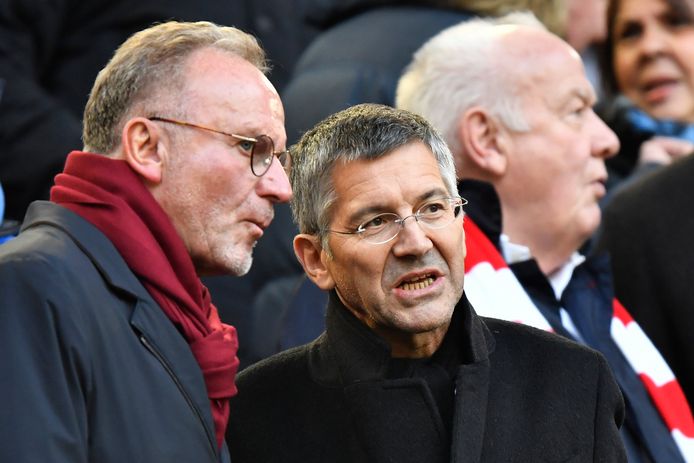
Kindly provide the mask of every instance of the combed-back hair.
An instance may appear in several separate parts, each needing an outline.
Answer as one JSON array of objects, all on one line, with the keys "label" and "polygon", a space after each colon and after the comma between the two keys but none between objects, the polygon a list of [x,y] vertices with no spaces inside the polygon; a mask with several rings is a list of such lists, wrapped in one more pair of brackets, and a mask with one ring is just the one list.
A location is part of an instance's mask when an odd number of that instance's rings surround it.
[{"label": "combed-back hair", "polygon": [[323,248],[329,252],[326,233],[331,220],[331,207],[337,199],[332,176],[335,165],[362,159],[371,160],[380,158],[407,144],[421,142],[430,149],[437,162],[448,193],[452,196],[458,196],[453,159],[449,149],[441,137],[424,118],[410,112],[376,104],[360,104],[329,116],[303,135],[299,142],[291,148],[293,162],[289,177],[294,195],[291,202],[294,219],[301,233],[321,235]]},{"label": "combed-back hair", "polygon": [[185,61],[191,53],[206,47],[214,48],[245,59],[265,73],[269,70],[264,51],[253,36],[233,27],[224,27],[206,21],[194,22],[182,22],[170,21],[153,26],[134,34],[119,47],[110,61],[98,74],[86,105],[83,120],[83,139],[85,150],[107,154],[112,152],[120,143],[120,132],[128,117],[139,114],[145,116],[149,105],[161,110],[163,105],[173,106],[165,109],[172,111],[170,117],[181,114],[181,106],[175,103],[172,96],[179,94],[185,83]]},{"label": "combed-back hair", "polygon": [[456,135],[459,117],[468,109],[480,105],[501,121],[507,128],[517,131],[528,131],[529,127],[524,114],[518,87],[504,62],[504,52],[498,48],[499,26],[506,25],[528,26],[547,30],[530,12],[517,12],[498,18],[475,18],[447,28],[426,42],[416,53],[398,83],[396,94],[396,107],[408,110],[424,116],[440,131],[452,151],[456,153],[460,151],[460,141]]}]

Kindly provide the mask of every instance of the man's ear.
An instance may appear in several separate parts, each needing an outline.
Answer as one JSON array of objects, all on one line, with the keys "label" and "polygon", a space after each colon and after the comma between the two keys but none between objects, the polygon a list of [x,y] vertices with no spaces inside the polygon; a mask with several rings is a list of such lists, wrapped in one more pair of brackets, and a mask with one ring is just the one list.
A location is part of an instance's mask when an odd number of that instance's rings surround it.
[{"label": "man's ear", "polygon": [[136,117],[127,121],[122,132],[122,154],[125,161],[129,164],[131,168],[147,181],[153,184],[160,184],[162,177],[162,152],[165,148],[161,142],[161,132],[158,126],[149,119],[141,117]]},{"label": "man's ear", "polygon": [[326,291],[335,288],[335,283],[327,266],[327,260],[330,258],[321,246],[319,237],[314,235],[304,234],[299,234],[294,239],[293,243],[295,253],[303,268],[308,277],[320,288]]},{"label": "man's ear", "polygon": [[463,149],[475,167],[487,175],[500,176],[504,174],[507,164],[508,132],[498,119],[491,115],[483,108],[476,106],[467,110],[459,121],[459,135]]}]

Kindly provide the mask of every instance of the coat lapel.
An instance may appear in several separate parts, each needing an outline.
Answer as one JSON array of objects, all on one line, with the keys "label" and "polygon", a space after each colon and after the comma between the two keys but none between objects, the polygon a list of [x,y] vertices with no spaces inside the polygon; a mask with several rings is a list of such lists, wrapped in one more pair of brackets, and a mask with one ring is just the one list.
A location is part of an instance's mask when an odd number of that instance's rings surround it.
[{"label": "coat lapel", "polygon": [[453,421],[453,436],[451,454],[451,463],[471,463],[481,461],[482,447],[486,422],[489,385],[489,370],[490,366],[489,359],[485,358],[477,363],[462,365],[459,370],[456,380],[456,387],[455,410]]},{"label": "coat lapel", "polygon": [[464,296],[456,308],[450,329],[456,329],[455,342],[460,350],[461,362],[457,369],[455,406],[451,449],[445,448],[449,440],[435,401],[424,379],[418,378],[386,379],[386,371],[390,354],[387,344],[352,316],[335,295],[331,293],[326,322],[327,330],[314,350],[312,361],[314,378],[325,385],[342,386],[357,436],[370,462],[444,462],[450,453],[450,461],[457,463],[480,462],[486,422],[490,370],[489,355],[494,349],[494,337],[474,311]]},{"label": "coat lapel", "polygon": [[90,259],[106,282],[126,300],[131,297],[133,306],[130,323],[143,346],[154,355],[176,384],[187,402],[200,419],[215,454],[216,445],[212,417],[202,373],[187,343],[132,272],[110,241],[94,226],[73,212],[50,202],[39,201],[31,205],[23,229],[44,225],[59,228],[71,237],[75,243]]}]

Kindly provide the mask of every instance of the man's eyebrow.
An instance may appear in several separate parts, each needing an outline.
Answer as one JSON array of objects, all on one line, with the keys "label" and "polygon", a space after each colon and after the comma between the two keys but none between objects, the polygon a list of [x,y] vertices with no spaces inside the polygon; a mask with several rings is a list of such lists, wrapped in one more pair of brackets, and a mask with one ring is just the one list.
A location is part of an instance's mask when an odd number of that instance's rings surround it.
[{"label": "man's eyebrow", "polygon": [[[347,224],[352,224],[360,222],[365,217],[386,212],[393,212],[391,207],[384,203],[374,203],[358,209],[349,215]],[[441,187],[437,187],[420,194],[417,198],[417,204],[436,197],[446,197],[450,195],[446,189]]]},{"label": "man's eyebrow", "polygon": [[361,222],[364,217],[375,215],[386,212],[389,212],[388,207],[384,204],[372,204],[358,209],[349,215],[347,223],[350,224],[355,224]]},{"label": "man's eyebrow", "polygon": [[579,98],[587,104],[591,106],[596,103],[596,96],[595,92],[590,89],[584,88],[576,88],[571,92],[571,96]]},{"label": "man's eyebrow", "polygon": [[450,196],[450,193],[445,188],[441,187],[437,187],[426,192],[422,194],[417,198],[419,202],[425,201],[432,198],[445,197]]}]

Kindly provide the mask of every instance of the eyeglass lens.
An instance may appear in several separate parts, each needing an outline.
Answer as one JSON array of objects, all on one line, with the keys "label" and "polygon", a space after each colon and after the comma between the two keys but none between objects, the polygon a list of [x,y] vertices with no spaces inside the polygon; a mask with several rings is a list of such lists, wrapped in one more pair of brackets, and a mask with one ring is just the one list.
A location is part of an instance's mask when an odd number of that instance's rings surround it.
[{"label": "eyeglass lens", "polygon": [[262,176],[268,171],[273,161],[274,156],[277,155],[279,161],[283,168],[288,169],[290,162],[290,154],[286,151],[279,153],[274,153],[274,143],[270,137],[266,135],[259,135],[256,139],[251,156],[251,169],[255,176]]},{"label": "eyeglass lens", "polygon": [[271,139],[265,135],[259,135],[256,139],[252,152],[251,167],[253,173],[257,176],[262,176],[268,171],[272,163],[273,158],[274,145]]},{"label": "eyeglass lens", "polygon": [[363,229],[362,236],[365,240],[374,244],[380,244],[389,241],[399,234],[406,220],[410,218],[414,218],[418,224],[432,229],[436,229],[444,227],[452,223],[462,210],[463,201],[446,199],[447,200],[427,203],[414,214],[405,218],[401,218],[396,214],[382,214],[377,217],[375,221],[372,219],[371,223],[377,223],[379,226],[373,226]]}]

